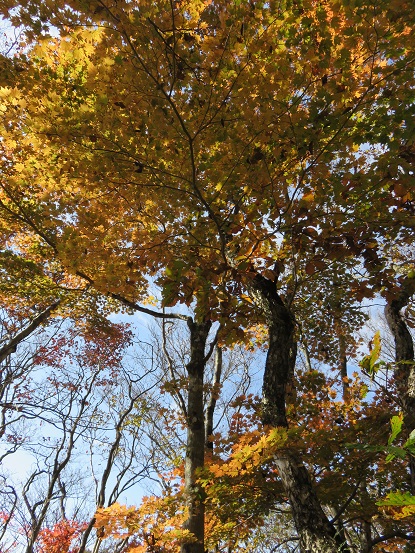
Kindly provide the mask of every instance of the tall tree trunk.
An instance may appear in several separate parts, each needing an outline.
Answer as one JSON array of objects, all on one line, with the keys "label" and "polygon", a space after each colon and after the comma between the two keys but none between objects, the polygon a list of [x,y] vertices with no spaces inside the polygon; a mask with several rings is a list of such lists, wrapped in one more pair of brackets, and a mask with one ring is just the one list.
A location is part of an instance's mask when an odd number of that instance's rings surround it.
[{"label": "tall tree trunk", "polygon": [[414,355],[414,347],[412,337],[404,320],[401,315],[401,309],[409,302],[409,295],[403,291],[399,297],[391,301],[386,305],[385,312],[387,322],[395,342],[395,359],[398,366],[395,373],[399,393],[406,416],[412,419],[415,417],[415,376]]},{"label": "tall tree trunk", "polygon": [[[294,317],[277,292],[276,283],[257,274],[249,286],[249,292],[264,313],[269,333],[269,345],[266,361],[263,385],[263,402],[262,421],[265,426],[288,426],[286,415],[286,402],[287,388],[291,383],[296,357],[295,324]],[[348,548],[326,516],[316,494],[310,477],[297,452],[288,448],[276,453],[275,462],[291,507],[295,526],[299,536],[302,553],[332,553],[347,552]]]},{"label": "tall tree trunk", "polygon": [[204,372],[206,361],[205,350],[208,334],[211,327],[211,322],[196,323],[189,318],[188,323],[190,331],[190,337],[191,349],[190,360],[186,367],[188,376],[187,428],[187,437],[185,467],[185,492],[188,515],[184,528],[190,531],[196,539],[196,541],[182,544],[181,553],[204,553],[204,512],[203,491],[197,483],[196,470],[204,466],[204,453],[205,437],[203,392]]},{"label": "tall tree trunk", "polygon": [[214,371],[211,395],[206,409],[205,422],[205,446],[207,452],[212,453],[213,449],[213,443],[210,436],[213,434],[213,427],[214,413],[218,396],[220,390],[220,386],[223,363],[222,347],[216,346],[215,352]]},{"label": "tall tree trunk", "polygon": [[349,551],[335,527],[330,522],[322,509],[309,475],[297,452],[287,449],[278,453],[275,458],[275,462],[291,507],[295,526],[300,539],[301,553],[336,553]]},{"label": "tall tree trunk", "polygon": [[350,393],[348,380],[347,363],[346,348],[345,339],[343,334],[339,333],[339,361],[340,375],[342,383],[342,393],[343,401],[347,402],[350,398]]},{"label": "tall tree trunk", "polygon": [[[391,332],[394,337],[395,345],[395,358],[397,365],[395,376],[399,397],[404,413],[405,430],[407,435],[415,428],[415,377],[414,346],[412,338],[405,321],[401,314],[401,310],[406,306],[413,292],[411,285],[406,288],[402,288],[400,294],[395,298],[388,302],[385,308],[385,314],[388,325]],[[411,455],[409,462],[411,493],[415,494],[415,460]]]}]

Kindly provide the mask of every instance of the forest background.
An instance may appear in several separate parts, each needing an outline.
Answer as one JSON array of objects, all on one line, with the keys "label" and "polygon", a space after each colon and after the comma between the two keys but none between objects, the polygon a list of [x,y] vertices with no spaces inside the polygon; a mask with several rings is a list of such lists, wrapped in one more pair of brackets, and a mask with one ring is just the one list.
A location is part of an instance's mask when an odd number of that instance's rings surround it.
[{"label": "forest background", "polygon": [[[415,477],[415,377],[413,341],[415,274],[414,122],[415,6],[407,0],[160,1],[116,0],[0,1],[0,12],[17,39],[7,38],[0,59],[1,136],[0,223],[1,241],[0,291],[2,300],[0,357],[1,459],[0,491],[1,553],[243,552],[355,553],[414,551]],[[384,324],[378,314],[367,344],[367,306],[384,306]],[[12,470],[23,451],[32,459],[24,475]],[[143,333],[136,314],[151,321]]]}]

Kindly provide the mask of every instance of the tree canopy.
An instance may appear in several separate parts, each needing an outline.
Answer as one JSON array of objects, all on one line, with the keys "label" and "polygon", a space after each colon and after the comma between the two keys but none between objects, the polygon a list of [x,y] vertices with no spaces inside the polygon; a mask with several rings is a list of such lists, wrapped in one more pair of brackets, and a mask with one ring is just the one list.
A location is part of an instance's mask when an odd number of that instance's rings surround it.
[{"label": "tree canopy", "polygon": [[[410,531],[415,480],[412,440],[415,423],[415,378],[411,302],[415,287],[414,232],[415,10],[411,0],[382,0],[180,1],[114,0],[0,1],[0,13],[21,35],[0,58],[1,138],[0,175],[1,295],[10,331],[0,352],[3,363],[40,327],[54,318],[74,324],[89,341],[93,327],[118,339],[107,317],[115,311],[140,312],[161,321],[161,350],[170,372],[167,389],[177,400],[187,432],[184,468],[171,478],[183,478],[184,490],[138,508],[117,507],[97,514],[98,533],[124,539],[121,551],[177,551],[197,553],[224,547],[252,548],[247,532],[260,536],[266,516],[282,508],[285,527],[293,526],[302,552],[367,552],[408,545],[415,536]],[[221,384],[221,364],[218,360],[207,391],[208,364],[236,346],[263,352],[262,397],[247,401],[244,417],[238,405],[225,408],[230,423],[225,436],[213,434],[213,419]],[[358,370],[360,334],[367,316],[363,308],[376,301],[386,306],[386,322],[395,342],[392,364],[380,364],[378,338]],[[166,320],[188,326],[180,376],[168,345]],[[379,505],[389,491],[397,492],[406,513]],[[157,519],[166,532],[162,546],[148,539]],[[84,530],[76,523],[56,527],[76,537]],[[365,400],[367,385],[361,378],[371,378],[377,393]],[[389,422],[394,415],[401,423],[388,440]],[[231,431],[238,419],[245,431]]]}]

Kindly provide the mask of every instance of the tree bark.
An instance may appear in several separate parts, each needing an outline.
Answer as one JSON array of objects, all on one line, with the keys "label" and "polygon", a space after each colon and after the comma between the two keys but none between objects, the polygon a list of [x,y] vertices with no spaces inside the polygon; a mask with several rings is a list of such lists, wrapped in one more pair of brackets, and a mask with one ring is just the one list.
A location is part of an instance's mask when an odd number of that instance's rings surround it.
[{"label": "tree bark", "polygon": [[348,547],[341,538],[333,524],[331,524],[323,510],[315,491],[309,475],[297,452],[287,449],[278,453],[275,458],[275,462],[291,507],[295,526],[300,539],[301,553],[336,553],[348,551]]},{"label": "tree bark", "polygon": [[216,345],[216,351],[214,365],[214,373],[212,385],[212,389],[208,405],[207,404],[205,419],[205,446],[207,451],[212,452],[213,450],[213,443],[210,438],[213,433],[213,422],[215,409],[220,386],[223,361],[222,348]]},{"label": "tree bark", "polygon": [[[249,286],[249,292],[264,314],[268,326],[269,344],[266,361],[262,393],[263,399],[262,422],[264,426],[277,426],[288,427],[286,415],[286,402],[287,390],[292,380],[296,357],[295,324],[294,316],[279,295],[274,282],[257,274]],[[311,479],[298,453],[288,448],[277,452],[275,462],[291,507],[295,526],[300,539],[301,553],[330,553],[349,552],[348,548],[326,516],[322,508],[313,486]]]},{"label": "tree bark", "polygon": [[249,288],[250,293],[264,314],[268,328],[269,341],[263,381],[262,400],[262,423],[266,426],[278,426],[287,427],[286,410],[286,397],[287,387],[292,381],[296,355],[297,345],[294,339],[295,324],[293,315],[285,305],[277,292],[275,283],[257,274]]},{"label": "tree bark", "polygon": [[407,417],[411,420],[413,426],[415,415],[415,376],[414,353],[414,347],[412,337],[404,320],[401,315],[401,309],[408,303],[410,296],[403,290],[399,297],[389,302],[385,308],[385,315],[390,330],[394,337],[395,345],[395,359],[397,366],[395,373],[398,389],[403,408]]},{"label": "tree bark", "polygon": [[205,350],[208,334],[211,327],[211,322],[196,323],[189,319],[191,351],[190,360],[187,365],[188,381],[187,420],[187,437],[185,467],[185,488],[186,504],[188,511],[188,517],[183,527],[190,531],[196,540],[188,543],[183,543],[181,547],[181,553],[204,553],[204,510],[203,491],[197,483],[197,469],[204,466],[204,453],[205,437],[203,392],[204,372],[206,361]]},{"label": "tree bark", "polygon": [[[394,337],[395,345],[395,358],[397,365],[395,373],[395,378],[399,397],[404,413],[405,432],[407,437],[415,427],[415,377],[414,346],[412,338],[404,319],[401,314],[402,308],[406,306],[411,296],[413,285],[411,281],[412,286],[408,286],[408,289],[402,288],[400,294],[395,298],[388,302],[385,308],[385,314],[388,325],[391,332]],[[415,494],[415,460],[411,455],[409,461],[410,485],[412,494]]]},{"label": "tree bark", "polygon": [[343,401],[347,402],[350,398],[350,393],[348,379],[346,350],[345,339],[343,335],[339,333],[339,361],[340,375],[342,383],[342,392]]}]

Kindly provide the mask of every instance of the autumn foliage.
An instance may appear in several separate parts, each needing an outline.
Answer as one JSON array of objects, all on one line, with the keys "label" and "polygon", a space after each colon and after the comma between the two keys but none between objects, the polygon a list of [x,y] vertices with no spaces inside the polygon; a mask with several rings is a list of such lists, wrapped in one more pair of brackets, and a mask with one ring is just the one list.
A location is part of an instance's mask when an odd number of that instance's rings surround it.
[{"label": "autumn foliage", "polygon": [[41,531],[39,537],[39,545],[40,543],[39,553],[77,553],[78,549],[74,543],[77,538],[78,538],[85,528],[85,525],[72,520],[68,520],[64,519],[56,523],[53,528],[49,529],[47,528]]},{"label": "autumn foliage", "polygon": [[[64,438],[44,454],[49,469],[38,468],[22,487],[23,504],[4,474],[3,498],[14,514],[4,521],[5,533],[20,512],[28,549],[51,553],[86,553],[95,538],[94,552],[111,543],[121,552],[174,552],[280,550],[320,553],[394,551],[413,543],[415,376],[413,343],[415,275],[413,236],[415,224],[414,171],[415,9],[410,0],[285,0],[279,1],[151,0],[0,0],[0,13],[20,37],[8,40],[0,59],[0,295],[3,306],[0,349],[0,396],[7,457],[22,447],[34,451],[19,419],[52,422]],[[91,463],[92,511],[86,525],[64,518],[53,527],[48,505],[68,502],[65,484],[76,448],[87,441],[90,452],[101,450],[102,469]],[[162,491],[126,508],[121,495],[142,478],[159,482]],[[114,316],[141,315],[161,324],[141,335],[138,325],[112,322]],[[369,307],[377,326],[384,308],[387,331],[367,330]],[[44,476],[48,483],[42,501],[33,498],[34,484]],[[267,542],[274,513],[281,515],[273,545]],[[30,366],[46,371],[44,381],[33,375],[23,382]]]}]

